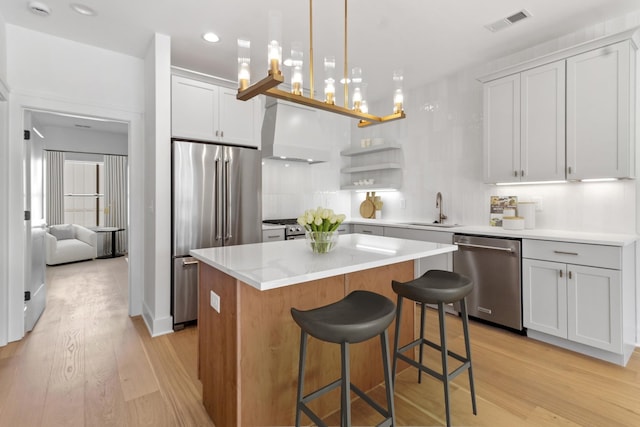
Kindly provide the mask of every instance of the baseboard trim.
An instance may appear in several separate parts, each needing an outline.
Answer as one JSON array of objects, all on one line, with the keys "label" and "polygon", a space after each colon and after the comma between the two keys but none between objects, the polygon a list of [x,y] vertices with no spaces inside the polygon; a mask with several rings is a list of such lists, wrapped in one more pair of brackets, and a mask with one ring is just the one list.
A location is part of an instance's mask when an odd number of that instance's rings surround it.
[{"label": "baseboard trim", "polygon": [[171,333],[173,333],[173,320],[172,316],[168,316],[160,319],[156,319],[151,315],[151,311],[147,305],[143,303],[143,311],[142,316],[146,326],[151,336],[155,337]]}]

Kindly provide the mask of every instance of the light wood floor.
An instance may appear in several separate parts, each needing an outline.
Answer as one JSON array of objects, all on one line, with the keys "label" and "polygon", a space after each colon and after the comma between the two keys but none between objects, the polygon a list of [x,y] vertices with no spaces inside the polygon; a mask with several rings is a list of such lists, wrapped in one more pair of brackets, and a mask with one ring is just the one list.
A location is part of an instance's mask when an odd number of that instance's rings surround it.
[{"label": "light wood floor", "polygon": [[[0,348],[0,426],[213,426],[201,403],[201,389],[196,370],[197,328],[151,339],[141,318],[127,316],[126,259],[114,258],[47,268],[49,293],[46,310],[33,331],[21,341]],[[553,347],[498,329],[473,322],[471,335],[479,415],[472,414],[466,373],[459,376],[452,387],[452,421],[457,426],[640,426],[640,352],[636,351],[626,369]],[[395,398],[398,426],[427,426],[444,424],[442,385],[435,380],[423,376],[422,384],[417,384],[415,370],[409,369],[398,375]],[[356,401],[353,406],[353,425],[372,425],[380,418]],[[463,352],[460,323],[456,317],[448,316],[450,346],[454,351]],[[435,339],[435,315],[429,316],[431,338]],[[383,402],[383,391],[378,387],[371,394]],[[437,355],[430,351],[426,356],[438,366]]]}]

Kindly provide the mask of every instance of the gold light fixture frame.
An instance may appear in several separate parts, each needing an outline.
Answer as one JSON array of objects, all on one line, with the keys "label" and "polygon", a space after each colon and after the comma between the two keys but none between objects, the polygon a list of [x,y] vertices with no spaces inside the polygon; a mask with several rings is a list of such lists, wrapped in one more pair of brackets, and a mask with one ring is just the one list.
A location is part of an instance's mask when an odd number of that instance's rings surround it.
[{"label": "gold light fixture frame", "polygon": [[277,86],[285,81],[282,73],[274,73],[270,70],[265,78],[243,90],[239,89],[236,98],[243,101],[248,100],[260,94],[330,112],[353,118],[359,119],[358,127],[365,127],[406,118],[404,111],[384,116],[378,116],[347,108],[348,104],[348,95],[347,74],[348,70],[347,55],[347,0],[344,1],[344,96],[344,107],[314,99],[313,45],[313,0],[309,0],[309,54],[310,58],[309,65],[310,83],[309,97],[294,94],[277,88]]}]

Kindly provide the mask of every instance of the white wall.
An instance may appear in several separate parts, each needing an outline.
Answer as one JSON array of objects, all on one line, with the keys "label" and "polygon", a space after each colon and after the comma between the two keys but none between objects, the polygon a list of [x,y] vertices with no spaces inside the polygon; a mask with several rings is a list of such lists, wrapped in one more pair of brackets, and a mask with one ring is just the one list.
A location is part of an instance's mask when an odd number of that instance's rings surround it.
[{"label": "white wall", "polygon": [[120,155],[128,155],[128,135],[119,133],[54,126],[45,126],[40,129],[45,137],[44,141],[44,148],[48,150],[53,150],[84,153],[90,153]]},{"label": "white wall", "polygon": [[143,317],[153,337],[173,331],[173,321],[170,313],[171,291],[170,287],[171,259],[171,201],[170,197],[171,179],[170,125],[171,121],[170,99],[170,37],[157,33],[149,46],[145,60],[145,106],[146,111],[145,154],[145,237],[145,273]]},{"label": "white wall", "polygon": [[7,65],[6,48],[7,46],[6,37],[5,20],[2,14],[0,12],[0,81],[7,82]]},{"label": "white wall", "polygon": [[[22,311],[23,287],[25,272],[25,252],[22,191],[23,186],[22,163],[24,155],[22,137],[24,110],[54,111],[108,118],[129,123],[129,158],[132,171],[144,155],[136,149],[142,142],[143,82],[143,60],[51,36],[11,25],[6,25],[7,49],[7,82],[11,89],[9,112],[9,139],[7,155],[0,158],[0,170],[7,171],[8,180],[7,201],[9,211],[6,226],[0,231],[12,245],[12,250],[8,254],[8,309],[9,313],[8,340],[12,341],[22,338],[24,329]],[[130,281],[134,297],[130,296],[130,314],[139,314],[141,303],[135,299],[135,287],[142,283],[142,234],[133,232],[130,236]],[[141,200],[143,196],[142,187],[136,187],[142,180],[142,169],[130,181],[135,181],[130,190],[131,200]],[[134,222],[141,223],[139,207],[132,203],[131,210],[132,227]]]},{"label": "white wall", "polygon": [[[489,225],[489,196],[494,195],[516,195],[522,200],[541,199],[543,210],[537,213],[536,224],[538,228],[621,233],[636,233],[636,180],[605,183],[571,183],[556,185],[498,187],[482,184],[482,85],[475,79],[482,75],[549,52],[598,37],[624,30],[629,26],[640,25],[640,17],[637,13],[613,22],[600,24],[531,48],[510,57],[467,69],[422,87],[407,90],[405,108],[407,119],[383,125],[360,129],[352,124],[352,143],[357,144],[361,138],[378,136],[396,140],[403,145],[404,162],[402,191],[380,194],[384,202],[383,219],[436,219],[435,195],[439,191],[444,195],[444,213],[449,216],[448,222]],[[351,204],[352,217],[359,217],[358,208],[365,195],[356,193]],[[388,103],[374,105],[369,109],[381,115]],[[407,208],[401,207],[403,200]]]}]

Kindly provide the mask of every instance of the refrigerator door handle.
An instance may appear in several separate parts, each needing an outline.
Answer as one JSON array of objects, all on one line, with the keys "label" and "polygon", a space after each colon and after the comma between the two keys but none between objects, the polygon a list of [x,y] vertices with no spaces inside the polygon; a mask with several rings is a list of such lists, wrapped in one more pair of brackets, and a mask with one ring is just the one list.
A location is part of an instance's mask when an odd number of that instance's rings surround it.
[{"label": "refrigerator door handle", "polygon": [[[218,242],[222,237],[221,231],[222,229],[222,219],[220,213],[221,212],[220,207],[220,193],[216,188],[215,195],[215,210],[216,214],[215,225],[215,238]],[[220,163],[220,159],[216,157],[215,162],[214,171],[217,182],[220,176],[219,169]]]},{"label": "refrigerator door handle", "polygon": [[227,157],[224,162],[224,184],[225,188],[224,195],[224,203],[225,215],[224,213],[225,221],[225,240],[228,240],[232,238],[231,231],[231,216],[229,204],[230,190],[230,183],[229,185],[230,178],[229,169],[230,161]]}]

